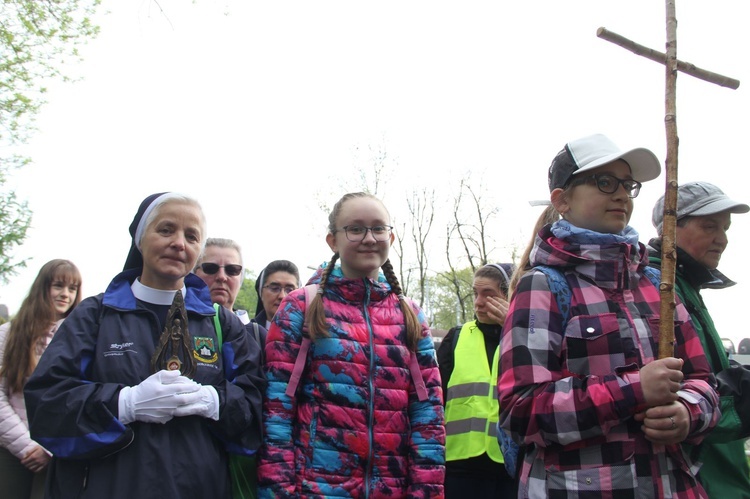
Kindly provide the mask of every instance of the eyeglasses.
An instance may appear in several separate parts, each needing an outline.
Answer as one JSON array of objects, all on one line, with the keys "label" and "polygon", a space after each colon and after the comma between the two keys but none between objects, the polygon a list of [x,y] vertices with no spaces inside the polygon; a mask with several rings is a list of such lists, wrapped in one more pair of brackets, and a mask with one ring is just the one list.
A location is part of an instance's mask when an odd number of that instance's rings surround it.
[{"label": "eyeglasses", "polygon": [[285,294],[289,294],[297,289],[295,286],[291,285],[282,286],[282,285],[276,283],[272,283],[263,286],[263,288],[268,290],[274,294],[279,294],[283,290]]},{"label": "eyeglasses", "polygon": [[387,225],[381,225],[369,227],[358,225],[349,225],[336,230],[335,232],[344,231],[348,240],[352,242],[360,242],[364,240],[368,231],[372,233],[373,238],[377,241],[387,241],[391,232],[394,227]]},{"label": "eyeglasses", "polygon": [[621,179],[609,174],[594,174],[583,178],[574,180],[570,185],[577,185],[589,182],[593,179],[598,189],[603,193],[608,194],[612,194],[616,192],[621,184],[622,185],[629,197],[634,198],[638,196],[642,183],[632,179]]},{"label": "eyeglasses", "polygon": [[209,275],[216,274],[220,268],[224,268],[225,272],[228,276],[237,276],[241,274],[242,270],[242,265],[236,264],[219,265],[215,263],[206,262],[201,264],[200,266],[203,272]]}]

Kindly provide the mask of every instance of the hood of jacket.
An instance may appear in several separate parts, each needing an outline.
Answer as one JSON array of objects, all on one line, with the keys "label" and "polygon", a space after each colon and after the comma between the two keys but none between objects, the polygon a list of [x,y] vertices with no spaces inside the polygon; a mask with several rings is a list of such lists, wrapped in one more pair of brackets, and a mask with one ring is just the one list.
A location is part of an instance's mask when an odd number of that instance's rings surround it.
[{"label": "hood of jacket", "polygon": [[600,287],[630,289],[637,287],[642,274],[640,270],[648,264],[646,247],[642,243],[632,244],[624,242],[607,242],[599,244],[588,240],[584,243],[577,241],[575,235],[565,238],[559,238],[551,232],[552,225],[546,225],[536,236],[534,246],[530,254],[530,265],[535,266],[543,265],[557,267],[562,271],[575,271]]}]

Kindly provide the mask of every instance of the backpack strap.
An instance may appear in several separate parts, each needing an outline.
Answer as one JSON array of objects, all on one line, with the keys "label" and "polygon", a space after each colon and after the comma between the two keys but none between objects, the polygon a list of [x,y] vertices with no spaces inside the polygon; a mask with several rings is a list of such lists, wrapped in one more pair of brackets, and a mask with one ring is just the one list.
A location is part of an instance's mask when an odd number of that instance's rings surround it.
[{"label": "backpack strap", "polygon": [[[223,341],[223,336],[222,329],[220,324],[219,315],[219,310],[221,306],[217,303],[214,303],[213,306],[215,310],[214,319],[214,324],[216,332],[219,352],[220,352],[222,347]],[[265,362],[264,348],[261,342],[258,324],[255,321],[251,322],[254,333],[254,336],[260,348],[261,363]]]},{"label": "backpack strap", "polygon": [[644,275],[650,280],[655,287],[659,290],[661,282],[661,274],[660,269],[649,266],[645,266],[643,270]]},{"label": "backpack strap", "polygon": [[[304,312],[303,333],[303,337],[291,376],[285,392],[288,397],[294,397],[305,367],[311,342],[309,335],[309,321],[307,312],[309,305],[316,296],[318,289],[318,284],[311,284],[304,287],[306,298],[306,307]],[[416,352],[410,351],[409,368],[411,375],[417,394],[419,400],[423,401],[428,399],[428,395],[425,383],[420,371]],[[304,333],[308,333],[307,337]]]},{"label": "backpack strap", "polygon": [[[289,382],[284,393],[291,398],[294,397],[305,367],[306,362],[311,342],[308,331],[309,329],[309,321],[307,311],[310,304],[317,294],[318,284],[311,284],[304,287],[305,291],[306,301],[304,315],[303,330],[302,328],[303,336],[302,341]],[[308,333],[307,337],[304,333]]]},{"label": "backpack strap", "polygon": [[417,357],[415,351],[410,351],[409,367],[411,375],[419,401],[421,402],[428,399],[428,395],[425,383],[420,370]]},{"label": "backpack strap", "polygon": [[249,323],[252,325],[253,333],[260,350],[261,365],[265,364],[265,355],[264,346],[261,342],[261,339],[258,324],[253,320]]},{"label": "backpack strap", "polygon": [[571,291],[564,274],[557,268],[545,265],[541,265],[533,268],[539,270],[547,276],[548,283],[550,290],[554,296],[563,319],[562,330],[564,335],[570,314]]},{"label": "backpack strap", "polygon": [[462,329],[462,326],[458,326],[455,333],[453,337],[453,346],[452,344],[453,350],[453,355],[455,359],[455,351],[457,346],[460,333]]},{"label": "backpack strap", "polygon": [[222,345],[223,341],[223,334],[219,318],[219,310],[221,306],[217,303],[214,303],[213,306],[215,311],[214,318],[214,323],[217,337],[218,347],[219,352],[221,352]]}]

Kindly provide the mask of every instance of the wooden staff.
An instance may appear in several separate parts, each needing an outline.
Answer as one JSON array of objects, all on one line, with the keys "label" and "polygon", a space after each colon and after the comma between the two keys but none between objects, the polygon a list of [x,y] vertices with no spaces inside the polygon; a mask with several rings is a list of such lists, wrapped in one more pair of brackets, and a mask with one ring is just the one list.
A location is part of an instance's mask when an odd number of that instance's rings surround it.
[{"label": "wooden staff", "polygon": [[665,126],[667,143],[665,196],[663,217],[660,298],[660,334],[658,355],[659,359],[674,356],[674,316],[675,304],[674,289],[676,262],[676,231],[678,147],[679,139],[677,134],[676,97],[677,64],[676,49],[676,20],[674,0],[666,0],[667,31],[666,79],[665,104]]},{"label": "wooden staff", "polygon": [[738,80],[698,68],[695,65],[678,60],[676,56],[676,28],[677,24],[674,0],[666,0],[667,36],[667,50],[666,54],[645,47],[602,27],[597,30],[598,37],[616,44],[646,58],[665,65],[666,70],[665,115],[665,124],[667,143],[665,199],[663,217],[661,277],[660,289],[660,336],[658,357],[662,358],[674,356],[674,312],[675,308],[674,287],[676,263],[676,214],[678,185],[677,178],[678,139],[676,121],[676,78],[679,71],[715,84],[737,90],[740,84]]}]

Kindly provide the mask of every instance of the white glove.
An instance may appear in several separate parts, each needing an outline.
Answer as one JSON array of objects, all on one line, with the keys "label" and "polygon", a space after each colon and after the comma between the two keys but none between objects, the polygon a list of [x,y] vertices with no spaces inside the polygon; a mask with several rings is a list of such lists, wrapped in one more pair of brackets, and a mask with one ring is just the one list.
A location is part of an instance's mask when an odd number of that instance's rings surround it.
[{"label": "white glove", "polygon": [[219,398],[216,389],[210,385],[199,385],[200,389],[196,392],[200,394],[200,400],[191,404],[182,406],[175,409],[174,414],[175,417],[182,416],[196,415],[215,420],[219,420]]},{"label": "white glove", "polygon": [[139,384],[133,387],[124,387],[120,392],[118,402],[119,419],[124,424],[128,424],[136,420],[144,422],[164,424],[172,419],[178,407],[194,404],[201,400],[200,385],[188,378],[181,375],[179,371],[162,370],[153,374]]}]

